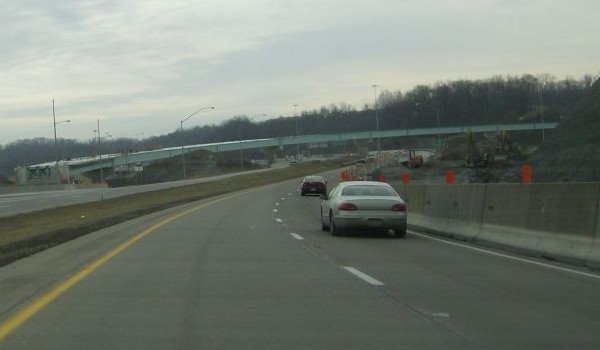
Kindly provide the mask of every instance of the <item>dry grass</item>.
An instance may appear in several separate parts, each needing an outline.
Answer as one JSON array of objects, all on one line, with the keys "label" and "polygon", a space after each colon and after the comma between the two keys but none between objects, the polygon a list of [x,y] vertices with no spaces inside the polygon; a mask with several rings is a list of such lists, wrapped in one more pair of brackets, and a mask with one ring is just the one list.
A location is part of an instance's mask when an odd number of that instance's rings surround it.
[{"label": "dry grass", "polygon": [[314,163],[301,164],[291,168],[279,169],[264,173],[243,175],[223,180],[131,195],[107,200],[51,209],[8,217],[0,219],[0,266],[15,260],[83,235],[144,215],[171,207],[226,193],[232,192],[285,180],[332,169],[337,167],[337,163]]}]

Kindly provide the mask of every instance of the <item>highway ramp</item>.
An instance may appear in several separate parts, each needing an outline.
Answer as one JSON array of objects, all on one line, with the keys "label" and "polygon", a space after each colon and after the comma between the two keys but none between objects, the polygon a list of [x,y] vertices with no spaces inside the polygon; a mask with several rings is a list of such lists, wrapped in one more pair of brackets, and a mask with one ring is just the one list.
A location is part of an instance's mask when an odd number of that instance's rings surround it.
[{"label": "highway ramp", "polygon": [[290,166],[285,162],[277,162],[270,168],[244,171],[208,177],[134,186],[111,188],[85,189],[54,191],[23,193],[7,195],[0,195],[0,217],[26,213],[59,207],[98,201],[106,199],[115,198],[138,193],[153,191],[225,179],[240,175],[264,172]]},{"label": "highway ramp", "polygon": [[176,207],[102,230],[0,268],[0,349],[270,349],[600,349],[599,276],[560,265],[550,265],[534,260],[520,260],[445,242],[412,232],[402,241],[375,234],[334,237],[320,230],[318,198],[298,195],[298,179]]}]

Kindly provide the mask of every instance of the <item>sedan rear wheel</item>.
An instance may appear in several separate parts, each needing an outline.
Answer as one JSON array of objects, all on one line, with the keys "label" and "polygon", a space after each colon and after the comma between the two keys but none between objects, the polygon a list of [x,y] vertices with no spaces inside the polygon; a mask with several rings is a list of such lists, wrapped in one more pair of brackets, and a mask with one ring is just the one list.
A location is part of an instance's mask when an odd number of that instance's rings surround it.
[{"label": "sedan rear wheel", "polygon": [[343,236],[343,231],[336,226],[335,221],[332,215],[330,215],[330,231],[332,236]]},{"label": "sedan rear wheel", "polygon": [[394,238],[405,238],[407,232],[406,228],[401,229],[395,230],[394,231]]},{"label": "sedan rear wheel", "polygon": [[322,208],[321,211],[321,220],[322,228],[321,226],[322,231],[325,231],[326,232],[330,230],[330,227],[326,225],[323,221],[323,217]]}]

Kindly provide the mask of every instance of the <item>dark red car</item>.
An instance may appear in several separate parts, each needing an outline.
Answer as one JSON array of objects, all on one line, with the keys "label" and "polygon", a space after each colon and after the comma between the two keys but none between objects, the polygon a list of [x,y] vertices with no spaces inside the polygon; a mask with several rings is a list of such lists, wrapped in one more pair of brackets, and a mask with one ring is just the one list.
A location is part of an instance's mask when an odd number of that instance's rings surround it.
[{"label": "dark red car", "polygon": [[308,176],[302,179],[300,190],[302,196],[305,196],[307,194],[327,194],[327,181],[321,176]]}]

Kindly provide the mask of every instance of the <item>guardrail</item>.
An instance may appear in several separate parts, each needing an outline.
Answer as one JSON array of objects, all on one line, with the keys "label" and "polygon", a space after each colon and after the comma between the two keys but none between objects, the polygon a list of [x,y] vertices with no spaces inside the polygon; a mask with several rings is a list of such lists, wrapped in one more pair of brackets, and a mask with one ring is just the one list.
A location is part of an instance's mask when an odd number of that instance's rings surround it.
[{"label": "guardrail", "polygon": [[585,266],[600,270],[600,183],[496,184],[439,185],[398,183],[393,185],[407,202],[409,224],[433,233],[485,245]]},{"label": "guardrail", "polygon": [[40,192],[55,191],[68,190],[91,189],[108,188],[108,186],[105,182],[104,184],[77,184],[39,185],[10,186],[0,187],[0,196],[35,192]]}]

